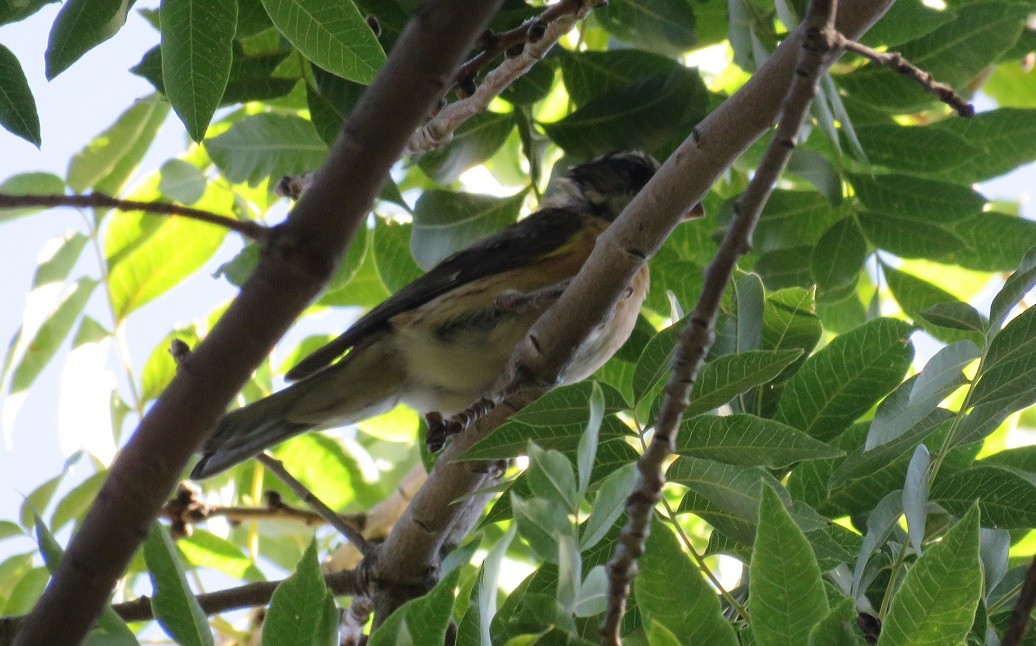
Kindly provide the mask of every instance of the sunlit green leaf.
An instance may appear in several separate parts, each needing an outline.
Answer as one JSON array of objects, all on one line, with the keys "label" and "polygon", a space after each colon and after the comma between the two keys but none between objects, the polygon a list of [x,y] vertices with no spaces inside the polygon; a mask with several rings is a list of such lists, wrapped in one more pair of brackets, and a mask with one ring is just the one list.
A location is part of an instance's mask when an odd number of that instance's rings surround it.
[{"label": "sunlit green leaf", "polygon": [[292,644],[311,646],[332,646],[338,643],[338,612],[333,595],[322,578],[316,552],[316,540],[307,547],[294,573],[280,584],[274,592],[263,625],[263,646],[285,646]]},{"label": "sunlit green leaf", "polygon": [[315,130],[312,123],[299,117],[272,113],[262,113],[249,116],[236,121],[227,132],[205,141],[205,147],[209,154],[228,180],[234,183],[247,182],[254,186],[269,178],[276,180],[282,176],[299,174],[319,167],[327,153],[327,147]]},{"label": "sunlit green leaf", "polygon": [[210,645],[214,643],[207,619],[188,583],[180,559],[173,542],[164,527],[155,521],[148,537],[144,542],[143,551],[152,585],[151,605],[156,618],[165,632],[179,644],[194,646]]}]

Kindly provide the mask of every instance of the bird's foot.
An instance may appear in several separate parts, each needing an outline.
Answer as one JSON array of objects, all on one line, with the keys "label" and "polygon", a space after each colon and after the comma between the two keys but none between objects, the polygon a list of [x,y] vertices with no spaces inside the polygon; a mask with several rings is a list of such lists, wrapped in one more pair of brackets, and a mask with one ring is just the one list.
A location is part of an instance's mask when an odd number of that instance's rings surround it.
[{"label": "bird's foot", "polygon": [[447,439],[462,432],[477,422],[495,408],[500,399],[483,397],[467,408],[448,418],[444,418],[442,414],[434,411],[426,414],[426,422],[429,428],[426,438],[426,443],[429,451],[433,453],[437,452],[443,448]]}]

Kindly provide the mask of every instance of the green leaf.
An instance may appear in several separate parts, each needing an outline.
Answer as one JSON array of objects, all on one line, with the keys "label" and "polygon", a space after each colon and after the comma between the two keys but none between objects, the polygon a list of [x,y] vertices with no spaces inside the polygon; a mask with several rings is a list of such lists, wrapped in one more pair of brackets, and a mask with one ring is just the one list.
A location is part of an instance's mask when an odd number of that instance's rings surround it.
[{"label": "green leaf", "polygon": [[967,142],[967,150],[946,151],[955,156],[955,164],[944,167],[937,172],[921,171],[948,181],[966,184],[984,181],[996,177],[1036,158],[1036,109],[999,108],[982,113],[968,119],[949,119],[922,129],[930,131],[935,140],[948,133]]},{"label": "green leaf", "polygon": [[761,488],[764,482],[777,485],[776,479],[761,468],[736,466],[688,457],[680,457],[670,465],[666,475],[668,481],[681,484],[690,488],[676,513],[693,513],[701,517],[718,530],[740,543],[747,545],[752,543],[755,537]]},{"label": "green leaf", "polygon": [[193,348],[201,341],[194,326],[176,330],[167,335],[153,350],[145,363],[140,375],[141,385],[140,398],[142,402],[148,402],[158,397],[175,375],[177,367],[169,351],[173,340],[183,341],[189,348]]},{"label": "green leaf", "polygon": [[315,130],[311,122],[296,116],[271,113],[260,113],[237,120],[228,131],[216,137],[205,141],[206,150],[226,178],[233,183],[247,182],[254,187],[266,179],[296,174],[318,168],[326,156],[327,147]]},{"label": "green leaf", "polygon": [[499,150],[514,126],[514,119],[510,113],[482,112],[465,121],[456,131],[452,140],[444,146],[421,155],[418,164],[433,181],[442,184],[448,184],[456,180],[466,170],[484,162]]},{"label": "green leaf", "polygon": [[909,536],[911,545],[917,554],[921,554],[927,519],[927,510],[929,494],[928,484],[930,457],[929,451],[923,443],[916,447],[909,464],[903,490],[903,512],[907,522]]},{"label": "green leaf", "polygon": [[161,50],[163,91],[186,127],[189,135],[196,142],[202,141],[209,123],[224,94],[230,76],[232,57],[232,44],[236,29],[238,8],[236,2],[212,2],[208,0],[161,0],[161,25],[162,29]]},{"label": "green leaf", "polygon": [[819,567],[812,548],[805,536],[792,519],[777,494],[769,487],[763,487],[759,514],[759,524],[750,563],[749,608],[752,619],[752,633],[759,646],[782,646],[807,645],[811,629],[828,614],[829,608]]},{"label": "green leaf", "polygon": [[831,610],[827,616],[814,626],[810,632],[808,644],[812,646],[858,646],[862,643],[856,636],[851,627],[856,624],[857,615],[852,599],[845,598]]},{"label": "green leaf", "polygon": [[[997,271],[1013,271],[1030,248],[1032,240],[1036,239],[1036,222],[1019,217],[995,212],[984,212],[979,215],[959,221],[953,228],[954,234],[961,238],[967,246],[954,256],[955,261],[965,268],[988,272]],[[988,236],[990,229],[998,232],[997,236]]]},{"label": "green leaf", "polygon": [[878,644],[882,646],[904,646],[927,644],[955,644],[963,642],[974,620],[982,585],[982,575],[979,557],[979,511],[974,505],[946,535],[941,541],[931,546],[917,561],[907,574],[892,600],[888,613],[883,624]]},{"label": "green leaf", "polygon": [[50,572],[45,567],[36,567],[26,571],[18,581],[11,587],[4,610],[4,614],[19,615],[29,612],[34,606],[41,595],[50,578]]},{"label": "green leaf", "polygon": [[932,324],[953,329],[978,332],[984,334],[988,323],[981,314],[970,305],[960,302],[951,302],[936,304],[919,313],[920,317]]},{"label": "green leaf", "polygon": [[47,5],[57,0],[26,0],[24,1],[14,2],[8,1],[0,4],[0,25],[3,25],[20,21],[34,14]]},{"label": "green leaf", "polygon": [[682,139],[706,112],[709,95],[698,73],[680,66],[667,74],[640,79],[617,90],[598,95],[559,121],[542,125],[548,136],[567,153],[581,157],[591,157],[618,149],[640,148],[652,152],[659,152],[673,139]]},{"label": "green leaf", "polygon": [[338,612],[334,602],[334,597],[324,581],[317,558],[315,538],[307,547],[294,573],[278,585],[271,598],[269,609],[263,624],[263,646],[312,645],[332,646],[338,643]]},{"label": "green leaf", "polygon": [[396,610],[386,621],[371,634],[369,642],[370,646],[388,646],[406,644],[417,646],[438,646],[444,643],[448,627],[451,621],[455,599],[454,595],[460,572],[458,568],[440,580],[428,594],[409,601]]},{"label": "green leaf", "polygon": [[579,107],[596,96],[618,90],[643,77],[669,73],[679,64],[667,57],[635,49],[616,49],[607,51],[594,51],[568,52],[558,57],[565,85],[572,100]]},{"label": "green leaf", "polygon": [[54,21],[50,34],[45,56],[46,62],[46,78],[52,80],[75,62],[91,49],[115,35],[125,22],[132,0],[69,0],[62,7]]},{"label": "green leaf", "polygon": [[904,0],[895,3],[881,19],[862,36],[861,41],[870,46],[883,45],[893,47],[926,35],[957,16],[951,9],[936,10],[925,5],[919,0]]},{"label": "green leaf", "polygon": [[[939,80],[961,90],[989,64],[995,61],[1018,40],[1023,21],[1024,9],[991,2],[972,4],[958,8],[956,18],[917,40],[903,44],[899,50],[905,58]],[[850,94],[884,110],[897,113],[919,111],[936,100],[935,95],[925,92],[914,80],[901,76],[889,75],[886,67],[871,65],[842,78],[842,84]]]},{"label": "green leaf", "polygon": [[7,539],[12,537],[25,535],[23,529],[15,522],[7,520],[0,520],[0,540]]},{"label": "green leaf", "polygon": [[[132,312],[171,289],[199,269],[219,248],[227,234],[225,228],[183,218],[168,218],[162,220],[157,229],[126,255],[116,259],[109,271],[109,292],[116,321],[121,322]],[[227,193],[222,196],[229,202],[231,195]],[[118,217],[127,217],[124,213]]]},{"label": "green leaf", "polygon": [[625,509],[626,500],[638,480],[636,465],[632,463],[627,463],[610,473],[603,481],[595,497],[590,516],[582,527],[580,539],[580,549],[586,550],[592,547],[602,540]]},{"label": "green leaf", "polygon": [[278,29],[306,58],[328,71],[345,79],[368,85],[386,59],[384,51],[365,19],[352,1],[340,2],[333,0],[262,0],[269,16]]},{"label": "green leaf", "polygon": [[590,411],[586,429],[580,439],[577,451],[578,490],[581,494],[585,494],[590,481],[598,447],[600,431],[605,413],[605,400],[603,391],[600,385],[595,382],[592,387],[589,403]]},{"label": "green leaf", "polygon": [[789,350],[800,349],[802,353],[797,360],[785,369],[778,379],[787,379],[805,362],[823,334],[822,326],[815,312],[815,302],[813,292],[799,288],[790,288],[767,294],[763,316],[762,338],[760,348],[764,350]]},{"label": "green leaf", "polygon": [[[930,126],[906,126],[883,124],[865,124],[857,126],[857,134],[871,162],[891,169],[937,177],[955,182],[961,173],[957,170],[968,157],[981,155],[982,150],[978,142],[971,142],[963,135],[952,130]],[[949,121],[963,121],[953,119]]]},{"label": "green leaf", "polygon": [[645,615],[645,624],[650,617],[681,638],[679,643],[737,646],[738,642],[730,623],[723,616],[716,591],[705,580],[700,571],[683,551],[672,531],[663,523],[655,518],[646,542],[646,551],[638,561],[638,573],[634,583],[634,592],[640,612]]},{"label": "green leaf", "polygon": [[538,498],[548,500],[563,506],[573,513],[578,511],[578,493],[575,474],[571,462],[561,453],[555,450],[543,450],[530,442],[528,452],[530,460],[527,478],[529,487]]},{"label": "green leaf", "polygon": [[558,536],[572,533],[572,526],[563,507],[543,498],[522,499],[511,491],[510,496],[515,522],[519,532],[539,558],[552,563],[558,563]]},{"label": "green leaf", "polygon": [[1036,398],[1036,308],[1029,308],[1001,330],[990,344],[979,380],[971,396],[970,403],[976,406],[991,403],[1001,404],[1021,398]]},{"label": "green leaf", "polygon": [[875,213],[867,211],[858,214],[857,219],[868,240],[875,246],[905,258],[923,258],[943,261],[948,260],[965,247],[964,241],[958,237],[951,231],[937,225],[903,217],[890,213]]},{"label": "green leaf", "polygon": [[857,197],[864,206],[873,211],[892,214],[901,217],[936,224],[947,224],[980,214],[987,200],[978,192],[967,186],[912,176],[895,174],[877,175],[854,174],[849,176]]},{"label": "green leaf", "polygon": [[214,569],[233,578],[254,581],[263,579],[263,575],[249,557],[245,555],[240,547],[203,529],[195,528],[191,535],[178,541],[177,546],[187,563],[192,567],[202,567]]},{"label": "green leaf", "polygon": [[800,348],[786,350],[756,350],[719,357],[705,365],[692,390],[691,402],[685,412],[685,416],[708,412],[728,402],[738,395],[775,379],[802,354]]},{"label": "green leaf", "polygon": [[913,349],[908,339],[912,329],[906,322],[880,317],[837,337],[826,347],[806,360],[802,367],[788,383],[781,396],[775,419],[804,431],[821,440],[836,436],[880,399],[900,383],[913,358]]},{"label": "green leaf", "polygon": [[[838,209],[834,208],[824,196],[814,191],[775,190],[763,210],[753,238],[753,248],[761,252],[816,244],[827,230],[842,218]],[[726,211],[720,216],[725,219]]]},{"label": "green leaf", "polygon": [[867,255],[867,245],[864,237],[853,218],[847,217],[834,224],[823,234],[812,252],[810,264],[813,279],[822,291],[830,291],[855,284]]},{"label": "green leaf", "polygon": [[70,521],[79,519],[93,503],[98,492],[106,479],[108,474],[107,469],[93,474],[62,497],[57,503],[50,520],[50,525],[53,531],[59,531]]},{"label": "green leaf", "polygon": [[515,222],[525,196],[524,191],[508,198],[495,198],[490,196],[433,189],[423,192],[416,204],[414,214],[413,233],[410,244],[413,257],[422,268],[429,269],[447,257],[496,232]]},{"label": "green leaf", "polygon": [[[84,310],[91,294],[97,283],[94,279],[84,277],[73,283],[67,285],[61,291],[37,329],[33,330],[23,327],[19,337],[27,342],[23,348],[15,348],[13,368],[10,374],[9,390],[11,394],[28,390],[42,371],[53,358]],[[17,345],[21,346],[21,339]]]},{"label": "green leaf", "polygon": [[8,48],[0,44],[0,125],[12,133],[39,147],[41,143],[40,125],[34,98],[18,59]]},{"label": "green leaf", "polygon": [[932,489],[930,499],[956,515],[961,515],[977,500],[986,526],[1007,529],[1029,528],[1036,525],[1036,485],[1024,475],[1010,468],[993,465],[980,464],[945,478],[938,478]]},{"label": "green leaf", "polygon": [[743,466],[766,466],[772,468],[781,468],[802,460],[834,458],[840,456],[843,452],[819,441],[792,427],[773,421],[746,414],[735,414],[727,416],[698,415],[685,420],[681,425],[676,450],[678,454]]},{"label": "green leaf", "polygon": [[165,633],[179,644],[194,646],[210,645],[214,643],[206,616],[187,582],[184,570],[173,542],[166,531],[158,522],[154,522],[148,537],[144,542],[143,551],[153,589],[151,604],[157,620]]},{"label": "green leaf", "polygon": [[[95,188],[117,195],[122,185],[142,158],[168,114],[169,106],[163,99],[152,96],[141,99],[120,115],[114,123],[71,158],[66,175],[68,184],[75,192],[84,192],[88,189]],[[66,3],[63,11],[71,5]]]},{"label": "green leaf", "polygon": [[160,192],[167,198],[189,205],[196,203],[204,195],[207,181],[202,170],[196,166],[180,159],[170,159],[161,166],[159,188]]},{"label": "green leaf", "polygon": [[363,447],[353,442],[341,443],[325,435],[313,433],[299,436],[279,446],[274,452],[277,458],[282,460],[289,472],[304,484],[326,504],[333,509],[340,509],[353,502],[373,502],[382,498],[382,491],[377,482],[377,471]]},{"label": "green leaf", "polygon": [[999,329],[1014,306],[1031,290],[1036,286],[1036,247],[1032,247],[1022,259],[1016,271],[1009,277],[1000,291],[993,299],[990,312],[990,328],[995,331]]},{"label": "green leaf", "polygon": [[651,2],[644,0],[614,0],[593,14],[598,22],[611,34],[635,46],[662,54],[677,56],[695,45],[698,39],[695,30],[695,16],[690,3],[686,0],[666,0]]},{"label": "green leaf", "polygon": [[[62,195],[65,191],[65,183],[58,176],[45,172],[27,172],[14,175],[0,183],[0,192],[16,195]],[[0,209],[0,222],[8,221],[22,216],[41,211],[44,207],[27,207],[23,208],[6,208]]]}]

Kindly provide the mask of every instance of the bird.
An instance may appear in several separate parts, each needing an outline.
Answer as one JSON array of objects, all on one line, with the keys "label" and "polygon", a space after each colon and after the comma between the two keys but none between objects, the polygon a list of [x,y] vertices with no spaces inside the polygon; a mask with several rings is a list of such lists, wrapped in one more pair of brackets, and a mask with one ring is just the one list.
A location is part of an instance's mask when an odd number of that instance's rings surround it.
[{"label": "bird", "polygon": [[[202,456],[191,473],[192,480],[210,477],[298,434],[352,424],[385,412],[402,403],[422,413],[458,413],[487,393],[504,371],[515,346],[581,268],[601,234],[658,170],[660,164],[646,152],[618,151],[575,166],[554,182],[554,188],[535,213],[447,258],[364,315],[336,339],[306,357],[285,375],[293,385],[222,416],[202,448]],[[582,343],[559,378],[559,385],[578,382],[593,374],[621,347],[632,331],[649,286],[649,273],[646,264],[635,276],[608,318]]]}]

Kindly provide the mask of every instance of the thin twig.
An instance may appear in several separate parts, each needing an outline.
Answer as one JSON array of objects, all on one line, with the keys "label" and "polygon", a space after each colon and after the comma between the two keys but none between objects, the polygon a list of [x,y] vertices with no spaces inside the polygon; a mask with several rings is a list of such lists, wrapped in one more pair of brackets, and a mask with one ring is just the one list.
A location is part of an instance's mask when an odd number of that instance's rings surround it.
[{"label": "thin twig", "polygon": [[936,81],[932,75],[916,66],[906,59],[899,52],[880,52],[839,34],[837,46],[866,58],[875,64],[888,67],[920,84],[924,90],[937,96],[942,101],[951,107],[962,117],[972,117],[975,113],[975,107],[958,95],[951,86],[945,83]]},{"label": "thin twig", "polygon": [[147,201],[119,199],[100,192],[94,192],[89,194],[71,195],[16,195],[0,193],[0,209],[35,207],[49,208],[60,207],[89,208],[111,208],[123,211],[141,211],[153,214],[182,217],[223,227],[258,242],[265,242],[269,236],[269,228],[256,222],[239,220],[213,212],[162,201]]},{"label": "thin twig", "polygon": [[[517,29],[529,34],[532,25],[540,25],[536,28],[539,38],[533,42],[528,40],[521,53],[506,59],[495,69],[487,74],[481,85],[471,90],[470,95],[445,107],[435,116],[413,134],[404,149],[404,155],[411,155],[434,149],[449,142],[457,129],[469,118],[485,110],[491,101],[519,77],[540,61],[550,48],[595,6],[596,2],[580,0],[563,0],[549,8],[538,17],[526,22]],[[471,74],[478,70],[488,59],[483,60],[483,54],[490,55],[487,50],[461,67],[455,78],[473,83]]]},{"label": "thin twig", "polygon": [[316,512],[292,506],[284,502],[276,491],[265,491],[265,504],[261,506],[234,506],[212,505],[205,502],[200,489],[189,482],[182,482],[179,487],[177,493],[162,509],[160,515],[170,521],[172,534],[175,538],[189,536],[193,525],[217,517],[224,517],[232,524],[238,524],[247,520],[268,519],[275,519],[301,522],[307,525],[318,525],[326,522],[324,518]]},{"label": "thin twig", "polygon": [[[247,584],[237,587],[200,595],[196,597],[205,615],[213,615],[238,609],[265,605],[269,602],[274,591],[283,581],[268,581]],[[365,573],[357,569],[325,575],[324,580],[329,589],[336,595],[360,595],[364,593],[368,584]],[[155,618],[151,597],[142,596],[131,601],[111,605],[116,613],[124,620],[130,622],[151,620]],[[24,618],[23,616],[10,616],[0,618],[0,639],[6,635],[12,635]]]},{"label": "thin twig", "polygon": [[1036,555],[1028,569],[1018,598],[1012,610],[1010,623],[1002,641],[1002,646],[1018,646],[1021,642],[1026,633],[1034,606],[1036,602]]},{"label": "thin twig", "polygon": [[663,469],[666,460],[675,451],[677,431],[683,414],[690,402],[689,396],[694,382],[715,337],[714,328],[723,294],[739,257],[751,250],[752,235],[762,209],[796,145],[796,139],[817,87],[820,74],[837,52],[834,22],[836,0],[811,0],[805,23],[807,27],[798,56],[797,67],[782,104],[778,126],[756,173],[734,211],[734,218],[714,258],[706,269],[702,292],[686,326],[680,332],[671,374],[666,386],[654,434],[647,449],[638,461],[638,482],[627,501],[628,521],[622,532],[613,557],[607,567],[609,583],[607,613],[601,628],[602,644],[621,645],[620,628],[637,560],[644,551],[654,508],[661,498],[661,491],[665,481]]},{"label": "thin twig", "polygon": [[359,551],[366,556],[371,553],[373,547],[363,536],[360,530],[347,521],[324,503],[303,484],[288,472],[281,461],[265,453],[261,453],[255,458],[273,473],[304,502],[325,520],[356,546]]}]

